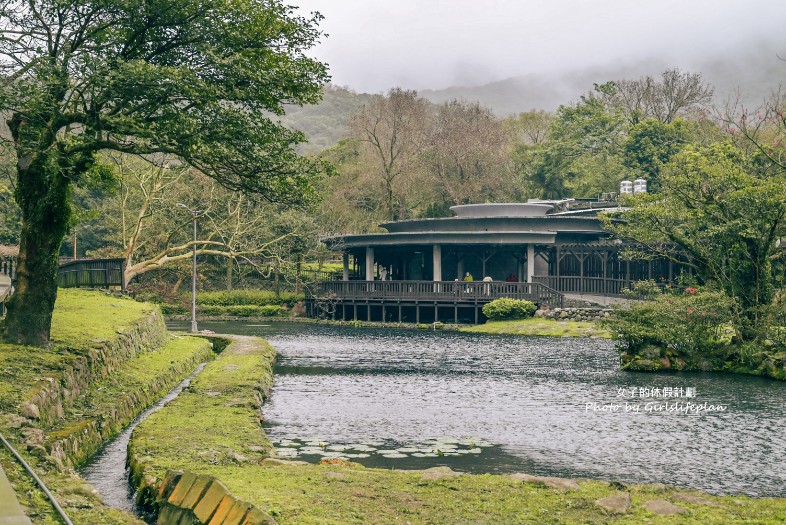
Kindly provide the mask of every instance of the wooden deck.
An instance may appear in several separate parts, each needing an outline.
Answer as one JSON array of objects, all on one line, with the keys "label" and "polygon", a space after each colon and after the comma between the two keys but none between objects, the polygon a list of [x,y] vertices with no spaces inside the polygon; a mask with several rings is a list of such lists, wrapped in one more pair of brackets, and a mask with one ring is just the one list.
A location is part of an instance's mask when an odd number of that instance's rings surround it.
[{"label": "wooden deck", "polygon": [[522,283],[471,281],[325,281],[308,287],[306,299],[307,315],[311,317],[328,317],[344,320],[352,319],[403,322],[467,321],[477,323],[483,318],[481,310],[486,303],[499,298],[508,298],[528,300],[540,305],[561,307],[563,303],[562,294],[539,283]]},{"label": "wooden deck", "polygon": [[599,277],[573,276],[539,276],[535,275],[533,281],[551,289],[557,290],[562,293],[570,294],[574,294],[608,296],[619,296],[623,295],[623,291],[631,286],[631,280]]}]

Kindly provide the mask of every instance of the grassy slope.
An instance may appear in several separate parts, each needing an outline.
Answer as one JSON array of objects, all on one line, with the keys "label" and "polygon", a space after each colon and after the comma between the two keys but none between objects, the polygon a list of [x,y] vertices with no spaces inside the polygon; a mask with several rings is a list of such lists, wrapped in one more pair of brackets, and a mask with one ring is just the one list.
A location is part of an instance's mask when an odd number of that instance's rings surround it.
[{"label": "grassy slope", "polygon": [[[16,408],[36,386],[36,382],[42,378],[60,379],[62,369],[88,350],[98,341],[111,340],[149,315],[155,306],[101,293],[73,290],[60,290],[53,319],[52,336],[53,344],[50,349],[44,349],[0,344],[0,430],[34,467],[57,497],[74,523],[97,524],[142,524],[127,513],[103,506],[92,488],[76,475],[56,471],[49,465],[28,454],[24,448],[22,433],[38,430],[14,423]],[[151,384],[160,384],[164,379],[181,370],[185,373],[192,368],[192,364],[211,355],[207,342],[202,338],[174,337],[163,347],[146,352],[129,361],[92,387],[85,397],[78,402],[54,428],[44,429],[48,438],[58,437],[92,419],[101,417],[127,395],[156,397],[165,393],[151,391]],[[28,508],[34,523],[51,524],[60,523],[49,504],[28,476],[5,449],[0,448],[0,462],[16,490],[21,503]]]},{"label": "grassy slope", "polygon": [[462,328],[461,331],[474,333],[495,334],[570,337],[597,337],[610,338],[611,334],[607,331],[598,327],[596,323],[581,321],[561,321],[534,317],[526,319],[505,321],[490,321],[484,324]]},{"label": "grassy slope", "polygon": [[0,343],[0,410],[11,409],[21,402],[35,386],[36,380],[42,377],[58,378],[60,371],[93,346],[96,342],[116,338],[118,332],[129,328],[147,316],[155,307],[149,304],[141,303],[125,298],[113,296],[100,292],[64,289],[59,291],[53,318],[51,335],[52,345],[50,349],[45,349],[4,344]]},{"label": "grassy slope", "polygon": [[[618,492],[606,482],[580,481],[580,490],[563,492],[532,483],[524,483],[503,475],[470,475],[434,480],[423,480],[423,473],[370,469],[354,464],[295,465],[259,464],[260,450],[248,447],[268,443],[261,428],[248,426],[256,417],[256,406],[250,402],[253,388],[270,385],[269,369],[272,353],[266,344],[257,340],[258,351],[234,354],[231,346],[204,370],[192,391],[171,403],[137,428],[130,448],[146,468],[145,474],[162,478],[167,469],[182,469],[216,476],[238,497],[273,515],[279,524],[327,524],[410,523],[414,524],[501,523],[565,524],[574,523],[675,524],[782,523],[786,516],[786,500],[703,496],[719,507],[683,503],[674,499],[674,494],[682,491],[655,486],[632,486],[629,490],[633,504],[627,515],[615,516],[595,506],[595,500]],[[651,499],[667,499],[688,509],[689,515],[660,517],[643,509],[640,504]],[[180,436],[188,435],[191,447],[182,447]]]}]

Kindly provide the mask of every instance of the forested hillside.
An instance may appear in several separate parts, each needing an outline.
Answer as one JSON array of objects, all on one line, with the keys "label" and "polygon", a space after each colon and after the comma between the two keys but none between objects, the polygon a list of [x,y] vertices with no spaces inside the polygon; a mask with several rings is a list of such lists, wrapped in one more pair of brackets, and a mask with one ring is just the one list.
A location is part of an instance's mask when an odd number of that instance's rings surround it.
[{"label": "forested hillside", "polygon": [[[574,103],[583,95],[592,89],[593,84],[602,84],[611,80],[639,78],[646,75],[655,76],[673,64],[650,61],[631,64],[623,64],[615,68],[591,68],[550,75],[541,74],[516,77],[476,86],[455,86],[443,89],[418,91],[420,96],[436,104],[456,99],[477,102],[491,109],[496,116],[503,117],[531,110],[556,111],[560,105]],[[729,98],[740,94],[746,107],[753,108],[758,106],[777,89],[781,81],[784,63],[769,52],[763,53],[753,46],[747,53],[708,59],[690,69],[702,72],[704,80],[715,87],[715,103],[721,105]],[[310,143],[301,147],[302,152],[315,153],[335,144],[349,134],[347,119],[352,112],[370,99],[371,95],[357,93],[345,88],[328,86],[322,103],[315,106],[291,107],[282,122],[306,133]]]}]

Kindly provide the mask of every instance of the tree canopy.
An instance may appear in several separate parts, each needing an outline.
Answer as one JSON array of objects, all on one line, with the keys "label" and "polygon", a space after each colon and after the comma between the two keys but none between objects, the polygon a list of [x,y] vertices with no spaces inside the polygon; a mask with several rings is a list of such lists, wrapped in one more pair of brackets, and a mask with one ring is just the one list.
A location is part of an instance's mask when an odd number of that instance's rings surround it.
[{"label": "tree canopy", "polygon": [[326,66],[304,54],[320,37],[318,13],[306,18],[294,15],[293,9],[275,0],[142,0],[118,1],[39,0],[2,2],[0,11],[3,26],[0,33],[0,109],[6,116],[17,161],[16,198],[21,210],[22,221],[17,291],[11,301],[4,332],[9,340],[38,344],[47,343],[56,290],[57,253],[69,224],[71,186],[112,179],[112,170],[99,161],[98,151],[107,150],[143,155],[154,163],[162,155],[174,156],[229,188],[256,193],[273,202],[300,203],[312,194],[310,182],[325,166],[297,155],[293,146],[305,139],[301,133],[285,128],[270,117],[284,112],[284,104],[316,103],[328,78]]},{"label": "tree canopy", "polygon": [[703,282],[716,284],[729,296],[736,299],[743,315],[738,319],[737,328],[743,338],[753,337],[762,307],[772,303],[774,292],[773,262],[785,255],[779,241],[786,233],[786,188],[783,171],[777,167],[762,164],[759,159],[749,157],[727,141],[706,146],[688,146],[667,164],[661,174],[662,192],[637,196],[627,203],[632,206],[622,216],[625,222],[613,223],[608,220],[608,227],[620,238],[632,240],[645,254],[665,257],[693,270]]}]

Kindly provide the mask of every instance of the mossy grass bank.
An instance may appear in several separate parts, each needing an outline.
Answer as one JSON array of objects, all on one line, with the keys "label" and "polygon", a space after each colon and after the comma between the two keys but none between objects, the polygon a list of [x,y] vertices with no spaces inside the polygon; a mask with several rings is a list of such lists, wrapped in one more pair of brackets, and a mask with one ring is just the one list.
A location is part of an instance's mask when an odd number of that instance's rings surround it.
[{"label": "mossy grass bank", "polygon": [[[167,334],[162,317],[155,306],[100,292],[69,290],[60,290],[53,319],[52,344],[48,349],[0,344],[0,430],[42,477],[74,523],[105,524],[141,523],[128,513],[108,508],[102,504],[95,490],[75,473],[74,469],[146,407],[157,400],[192,371],[198,363],[211,358],[213,354],[207,341],[201,338],[172,336]],[[60,523],[49,503],[7,451],[1,450],[0,460],[20,499],[34,523]]]},{"label": "mossy grass bank", "polygon": [[462,332],[489,334],[564,337],[593,337],[610,338],[611,334],[606,330],[598,326],[595,322],[583,321],[566,321],[547,319],[540,317],[533,317],[524,319],[501,321],[490,321],[482,325],[468,326],[461,329]]},{"label": "mossy grass bank", "polygon": [[[461,523],[604,524],[676,524],[781,523],[786,517],[786,499],[755,499],[743,496],[716,496],[659,485],[628,485],[599,481],[536,477],[525,475],[461,475],[446,468],[411,471],[373,469],[335,459],[316,465],[265,457],[270,446],[259,423],[258,397],[269,388],[273,351],[260,339],[241,338],[204,369],[188,391],[141,424],[134,433],[129,447],[135,480],[142,486],[148,503],[169,504],[165,487],[176,471],[184,472],[181,477],[214,476],[236,501],[251,503],[260,514],[280,524],[362,524],[374,523],[451,524]],[[189,446],[183,447],[182,436],[189,436]]]}]

